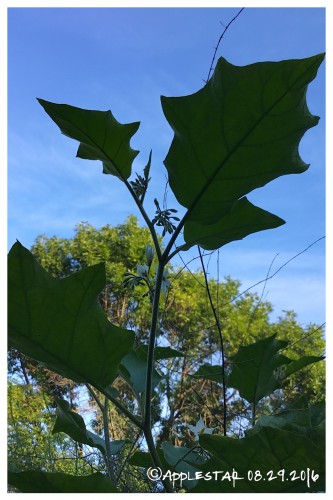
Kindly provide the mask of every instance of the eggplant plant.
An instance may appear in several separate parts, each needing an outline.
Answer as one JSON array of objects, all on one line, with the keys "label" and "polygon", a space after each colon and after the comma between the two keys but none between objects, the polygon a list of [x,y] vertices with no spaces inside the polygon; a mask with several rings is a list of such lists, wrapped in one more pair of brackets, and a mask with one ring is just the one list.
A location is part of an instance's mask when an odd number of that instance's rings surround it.
[{"label": "eggplant plant", "polygon": [[[318,123],[319,117],[311,115],[306,102],[307,85],[315,78],[324,53],[303,59],[253,63],[239,68],[221,57],[210,80],[196,93],[182,97],[161,97],[162,110],[175,135],[164,162],[170,187],[184,213],[180,218],[174,208],[163,210],[155,197],[156,213],[149,215],[144,205],[146,192],[149,188],[151,155],[141,175],[132,176],[132,164],[139,152],[131,148],[130,141],[139,128],[139,123],[120,124],[110,111],[88,110],[38,99],[40,104],[64,135],[79,142],[77,157],[102,162],[103,173],[124,184],[151,233],[152,245],[146,247],[146,263],[138,263],[137,274],[126,273],[124,287],[145,286],[151,301],[151,324],[148,344],[134,347],[135,333],[110,323],[100,305],[98,298],[105,285],[105,269],[102,263],[86,268],[64,279],[57,279],[48,274],[18,241],[9,252],[9,345],[57,373],[102,394],[106,398],[100,409],[106,411],[108,404],[113,404],[145,436],[146,450],[137,450],[129,460],[133,465],[157,474],[163,492],[179,491],[179,479],[187,492],[317,492],[325,490],[324,402],[310,406],[303,400],[277,415],[256,418],[256,408],[259,401],[281,387],[290,374],[312,363],[322,361],[321,357],[305,356],[295,361],[280,353],[289,343],[271,336],[248,346],[240,345],[238,353],[230,358],[224,351],[221,366],[204,364],[192,376],[218,381],[223,389],[234,388],[252,407],[252,425],[239,440],[228,435],[227,422],[224,418],[224,435],[218,435],[200,423],[195,427],[196,443],[193,448],[176,447],[169,441],[157,447],[152,430],[152,401],[155,389],[162,379],[155,366],[156,359],[187,355],[165,347],[156,347],[161,295],[168,285],[167,265],[174,256],[195,246],[205,250],[215,250],[258,231],[276,228],[285,223],[281,218],[251,203],[246,195],[281,176],[305,172],[309,166],[300,157],[298,147],[305,132]],[[54,432],[65,432],[76,441],[99,449],[109,464],[108,475],[98,473],[82,477],[44,471],[9,472],[9,483],[23,492],[117,492],[117,481],[112,466],[112,455],[123,443],[110,441],[106,431],[103,439],[87,430],[82,417],[71,410],[64,400],[59,400]],[[134,413],[121,400],[112,386],[117,377],[122,377],[133,390],[138,403]],[[228,473],[223,479],[215,471]],[[157,228],[162,228],[163,245]],[[154,258],[158,263],[154,272],[152,264]]]}]

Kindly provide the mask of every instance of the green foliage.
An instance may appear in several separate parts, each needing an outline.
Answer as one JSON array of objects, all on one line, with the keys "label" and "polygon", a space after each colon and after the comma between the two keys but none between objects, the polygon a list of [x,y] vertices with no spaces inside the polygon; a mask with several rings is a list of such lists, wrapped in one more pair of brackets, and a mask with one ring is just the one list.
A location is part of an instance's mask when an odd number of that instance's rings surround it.
[{"label": "green foliage", "polygon": [[88,461],[78,453],[78,449],[66,435],[60,434],[54,435],[52,431],[54,424],[55,416],[50,397],[38,387],[37,389],[31,385],[20,385],[9,382],[8,389],[8,466],[11,471],[18,471],[36,469],[46,469],[53,472],[65,472],[71,474],[88,474],[93,472]]},{"label": "green foliage", "polygon": [[100,473],[92,474],[88,476],[74,476],[63,473],[51,473],[40,471],[26,471],[24,472],[9,472],[8,477],[9,483],[17,488],[21,493],[115,493],[117,490],[110,480],[105,476]]},{"label": "green foliage", "polygon": [[81,142],[76,155],[80,158],[92,160],[101,160],[103,163],[103,172],[107,174],[112,174],[123,180],[127,179],[131,174],[132,162],[139,152],[133,150],[129,145],[130,138],[135,134],[139,127],[139,123],[133,123],[125,125],[121,124],[115,119],[110,111],[100,112],[102,111],[85,110],[67,105],[61,105],[50,103],[42,99],[38,99],[39,102],[59,127],[62,133]]},{"label": "green foliage", "polygon": [[205,472],[216,470],[229,470],[234,468],[242,479],[236,481],[236,486],[231,482],[212,481],[208,483],[203,481],[194,491],[247,493],[258,492],[291,492],[295,493],[308,492],[323,492],[325,488],[325,442],[323,412],[323,405],[319,404],[314,408],[302,408],[300,413],[299,405],[285,411],[280,415],[263,418],[248,432],[246,437],[241,439],[234,439],[227,437],[203,434],[199,438],[200,445],[212,454],[212,459],[202,467]]},{"label": "green foliage", "polygon": [[[272,307],[254,295],[246,294],[234,302],[240,284],[229,279],[222,283],[212,280],[207,284],[206,275],[173,269],[169,261],[179,252],[197,244],[206,249],[215,249],[257,231],[277,227],[284,223],[280,218],[251,204],[244,195],[283,175],[304,172],[308,167],[299,156],[298,145],[304,133],[319,122],[306,106],[306,87],[314,79],[324,56],[320,54],[306,59],[258,63],[238,68],[221,58],[212,77],[203,89],[190,96],[174,98],[162,97],[162,109],[175,134],[165,161],[170,186],[177,200],[187,210],[181,219],[174,215],[178,209],[162,207],[155,197],[156,215],[150,219],[143,206],[150,178],[151,152],[143,174],[130,181],[133,160],[138,153],[130,147],[130,140],[139,127],[139,123],[119,124],[110,111],[91,111],[38,99],[41,105],[66,136],[79,141],[77,157],[102,161],[104,173],[113,175],[123,181],[149,228],[143,232],[133,217],[117,228],[106,226],[99,232],[87,224],[79,225],[72,241],[40,237],[32,249],[41,264],[18,241],[9,253],[9,345],[59,374],[87,387],[91,399],[100,411],[97,435],[88,430],[83,419],[66,400],[60,398],[53,433],[65,433],[78,443],[100,451],[107,476],[99,473],[81,477],[35,470],[9,473],[9,483],[24,492],[115,492],[130,467],[168,469],[179,474],[235,468],[245,478],[237,484],[239,492],[324,491],[324,408],[322,403],[310,406],[300,398],[306,383],[302,381],[288,393],[295,405],[288,407],[283,393],[290,380],[312,364],[322,360],[321,351],[323,341],[310,324],[311,348],[300,346],[294,351],[289,322],[293,324],[296,344],[303,335],[290,317],[271,325],[268,315]],[[200,481],[183,484],[190,491],[235,492],[233,482]],[[110,400],[121,415],[121,426],[125,425],[124,416],[130,423],[120,439],[114,436],[109,408]],[[216,298],[220,325],[213,324],[207,299],[207,285]],[[252,422],[236,439],[232,414],[235,408],[237,417]],[[253,481],[248,473],[255,470],[266,478],[272,469],[282,481]],[[173,492],[172,480],[162,473],[161,486],[167,492]],[[311,469],[311,478],[292,480],[291,474]],[[276,398],[283,410],[277,415],[269,415]],[[154,443],[153,430],[158,422],[162,428],[158,436],[160,447]],[[321,379],[310,397],[320,396],[323,387]],[[144,453],[137,442],[143,433],[148,451]],[[127,456],[121,457],[129,436],[133,442]],[[181,233],[186,242],[173,249]],[[141,489],[143,480],[136,476],[135,486]],[[162,406],[167,409],[165,418],[160,415]],[[224,348],[220,356],[222,334]],[[160,237],[155,230],[163,229]]]},{"label": "green foliage", "polygon": [[97,447],[105,455],[106,449],[105,442],[99,436],[95,435],[86,429],[86,426],[82,417],[77,413],[70,410],[70,405],[67,401],[58,399],[57,402],[58,406],[56,415],[57,417],[53,429],[53,434],[61,432],[65,433],[71,437],[75,441],[79,443],[86,444],[92,447]]},{"label": "green foliage", "polygon": [[[162,105],[164,113],[175,133],[171,147],[165,161],[171,187],[178,201],[188,209],[183,237],[188,245],[199,244],[204,248],[217,248],[230,241],[243,238],[246,234],[279,225],[284,222],[274,216],[259,210],[242,197],[254,189],[262,186],[281,175],[304,172],[308,167],[301,159],[297,151],[298,144],[305,131],[318,124],[318,117],[312,116],[307,108],[305,99],[307,86],[315,77],[324,55],[320,54],[306,59],[258,63],[242,67],[234,66],[221,57],[212,77],[203,89],[189,96],[173,98],[162,97]],[[226,228],[232,237],[223,235]]]},{"label": "green foliage", "polygon": [[246,346],[240,346],[238,353],[228,359],[232,366],[228,379],[228,385],[239,390],[240,395],[248,401],[255,404],[260,401],[263,397],[269,395],[279,388],[283,382],[288,376],[310,364],[315,362],[322,361],[322,357],[309,356],[293,361],[278,352],[282,349],[287,347],[288,342],[276,340],[275,335]]},{"label": "green foliage", "polygon": [[78,382],[88,382],[98,387],[106,387],[114,380],[119,362],[131,349],[134,339],[133,333],[110,324],[97,301],[97,296],[105,284],[105,271],[103,265],[97,265],[83,270],[63,280],[58,280],[49,276],[34,259],[29,251],[17,242],[11,249],[8,262],[9,276],[9,333],[10,345],[33,358],[44,363],[55,371]]}]

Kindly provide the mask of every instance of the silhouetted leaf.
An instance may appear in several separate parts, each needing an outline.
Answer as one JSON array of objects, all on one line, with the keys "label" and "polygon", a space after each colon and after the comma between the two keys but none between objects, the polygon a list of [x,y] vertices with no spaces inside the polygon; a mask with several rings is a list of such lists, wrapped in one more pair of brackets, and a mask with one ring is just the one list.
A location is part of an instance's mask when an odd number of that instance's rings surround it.
[{"label": "silhouetted leaf", "polygon": [[309,58],[276,62],[262,62],[241,67],[232,65],[223,58],[219,59],[213,76],[203,88],[194,94],[182,97],[161,97],[163,111],[175,134],[172,144],[164,162],[168,172],[170,186],[180,204],[187,208],[184,231],[185,243],[192,245],[198,242],[202,247],[212,249],[241,238],[253,232],[283,224],[281,219],[255,207],[242,197],[282,175],[304,172],[308,167],[301,159],[298,150],[299,142],[306,131],[318,123],[318,119],[309,112],[306,102],[307,85],[315,78],[318,68],[325,57],[323,53]]},{"label": "silhouetted leaf", "polygon": [[122,180],[127,179],[131,174],[132,162],[139,152],[130,148],[130,139],[135,134],[139,127],[140,123],[121,124],[114,118],[111,111],[105,111],[87,110],[63,104],[57,104],[40,99],[38,101],[47,113],[58,126],[63,134],[80,142],[77,154],[78,157],[91,160],[99,160],[103,162],[103,172],[107,174],[111,174],[116,176]]},{"label": "silhouetted leaf", "polygon": [[[233,469],[241,479],[236,480],[234,486],[232,481],[221,481],[221,474],[214,480],[206,481],[202,479],[193,491],[197,492],[268,493],[283,493],[320,492],[325,491],[325,450],[321,443],[317,446],[308,437],[277,428],[267,427],[262,427],[259,431],[248,437],[239,439],[215,435],[202,434],[199,439],[200,445],[206,450],[212,454],[213,458],[202,466],[203,473],[211,472],[215,470],[229,471],[232,476]],[[256,471],[260,474],[254,479]]]},{"label": "silhouetted leaf", "polygon": [[227,360],[231,365],[231,372],[228,377],[228,386],[237,389],[242,397],[251,403],[256,403],[263,397],[271,394],[276,389],[280,387],[281,382],[276,374],[278,368],[290,362],[289,358],[278,353],[279,350],[287,346],[288,342],[280,340],[276,340],[275,335],[246,346],[240,346],[238,352]]},{"label": "silhouetted leaf", "polygon": [[64,279],[53,278],[39,265],[30,252],[18,242],[13,245],[8,257],[8,278],[9,282],[8,299],[9,345],[44,364],[52,370],[77,382],[89,383],[97,387],[104,388],[112,383],[117,374],[118,366],[123,357],[131,350],[134,340],[134,333],[111,324],[108,320],[99,303],[98,296],[105,285],[105,271],[104,264],[98,264],[82,270]]}]

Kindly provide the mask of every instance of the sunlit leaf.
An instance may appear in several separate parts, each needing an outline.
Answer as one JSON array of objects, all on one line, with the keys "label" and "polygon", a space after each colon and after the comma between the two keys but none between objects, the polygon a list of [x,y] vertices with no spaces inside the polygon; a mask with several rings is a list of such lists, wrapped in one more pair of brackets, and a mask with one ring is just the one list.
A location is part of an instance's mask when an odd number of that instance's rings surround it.
[{"label": "sunlit leaf", "polygon": [[[133,350],[123,358],[119,367],[119,372],[124,379],[134,390],[138,395],[144,393],[146,389],[147,367],[147,363],[145,354],[137,350]],[[163,377],[153,368],[152,383],[152,387],[155,388],[159,384]]]}]

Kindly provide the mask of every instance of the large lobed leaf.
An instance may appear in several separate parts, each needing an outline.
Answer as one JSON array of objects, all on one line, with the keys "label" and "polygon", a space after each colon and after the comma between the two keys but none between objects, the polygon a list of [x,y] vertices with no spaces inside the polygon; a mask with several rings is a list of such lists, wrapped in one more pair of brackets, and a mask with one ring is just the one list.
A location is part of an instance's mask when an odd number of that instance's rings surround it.
[{"label": "large lobed leaf", "polygon": [[[138,398],[145,392],[146,388],[147,367],[148,345],[144,344],[135,349],[134,349],[122,359],[119,369],[119,373],[122,377],[134,390]],[[167,346],[156,346],[154,353],[154,357],[155,361],[177,357],[184,357],[185,355],[178,351]],[[152,385],[153,389],[156,388],[163,378],[163,377],[154,367],[152,374]]]},{"label": "large lobed leaf", "polygon": [[58,126],[63,134],[80,142],[77,155],[80,158],[92,160],[99,160],[103,162],[103,172],[117,176],[122,180],[127,179],[131,174],[132,162],[139,152],[130,148],[130,139],[135,134],[139,127],[140,123],[121,124],[114,118],[111,111],[107,111],[87,110],[63,104],[58,104],[39,99],[37,99],[46,112]]},{"label": "large lobed leaf", "polygon": [[[139,349],[133,350],[129,353],[123,358],[119,367],[119,372],[123,379],[132,387],[138,398],[144,393],[146,389],[147,367],[147,357]],[[152,381],[152,385],[153,389],[159,384],[163,377],[162,377],[153,366]]]},{"label": "large lobed leaf", "polygon": [[134,332],[113,325],[109,322],[98,301],[98,296],[105,285],[105,271],[104,264],[99,264],[80,271],[64,279],[53,278],[42,268],[29,251],[18,242],[13,245],[8,258],[8,279],[9,283],[8,298],[9,345],[44,364],[54,371],[77,382],[87,382],[98,388],[104,388],[112,383],[117,374],[119,363],[131,350],[134,340]]},{"label": "large lobed leaf", "polygon": [[276,340],[276,335],[266,338],[246,346],[240,346],[238,352],[233,356],[229,357],[229,362],[231,365],[231,371],[227,379],[227,385],[237,389],[242,397],[251,403],[256,403],[265,396],[272,394],[276,389],[281,388],[286,378],[295,372],[314,362],[322,361],[323,357],[319,356],[304,356],[294,361],[278,352],[288,346],[288,341]]},{"label": "large lobed leaf", "polygon": [[[212,459],[201,467],[204,473],[216,470],[233,472],[233,468],[242,479],[235,481],[235,488],[231,481],[200,481],[194,491],[246,493],[258,492],[265,493],[292,492],[296,493],[325,491],[325,450],[321,443],[317,444],[307,437],[293,432],[267,426],[263,427],[251,436],[239,439],[215,435],[202,434],[199,439],[201,446],[212,454]],[[256,481],[248,474],[259,470],[262,478],[260,481]],[[305,471],[306,478],[308,468],[310,472],[309,482],[300,477],[301,471]],[[279,471],[284,471],[284,480],[278,475]],[[311,471],[314,471],[312,477],[316,480],[311,480]],[[270,480],[273,476],[276,479]]]},{"label": "large lobed leaf", "polygon": [[44,471],[30,470],[32,471],[14,472],[8,472],[8,483],[16,488],[23,493],[116,493],[117,490],[113,483],[104,475],[100,473],[96,473],[86,476],[74,476],[60,472],[54,473],[42,472]]},{"label": "large lobed leaf", "polygon": [[[257,492],[265,493],[292,492],[323,492],[325,488],[325,402],[318,402],[310,407],[304,398],[284,410],[279,414],[271,416],[264,416],[259,419],[254,427],[247,431],[245,438],[237,439],[223,436],[202,434],[199,438],[200,444],[211,453],[212,458],[201,467],[204,474],[217,470],[223,470],[232,473],[234,469],[238,476],[243,478],[234,482],[226,480],[221,483],[221,474],[217,480],[206,481],[202,479],[193,491],[246,493]],[[261,480],[257,481],[250,474],[259,471],[261,475]]]},{"label": "large lobed leaf", "polygon": [[185,242],[189,245],[198,243],[204,248],[213,249],[257,231],[277,226],[283,223],[281,219],[252,205],[244,195],[282,175],[304,172],[308,167],[301,159],[298,150],[299,142],[306,131],[318,123],[319,118],[309,112],[306,102],[306,87],[315,77],[324,55],[320,54],[306,59],[256,63],[242,67],[235,66],[220,57],[213,76],[201,90],[185,97],[161,98],[164,113],[174,132],[174,138],[164,163],[168,171],[170,185],[178,201],[188,209],[184,231]]},{"label": "large lobed leaf", "polygon": [[92,447],[97,447],[104,455],[106,452],[106,447],[105,440],[99,436],[87,430],[84,420],[79,414],[71,410],[68,402],[61,399],[57,399],[57,403],[56,420],[52,432],[53,434],[63,432],[70,436],[75,441],[79,443],[86,444]]}]

